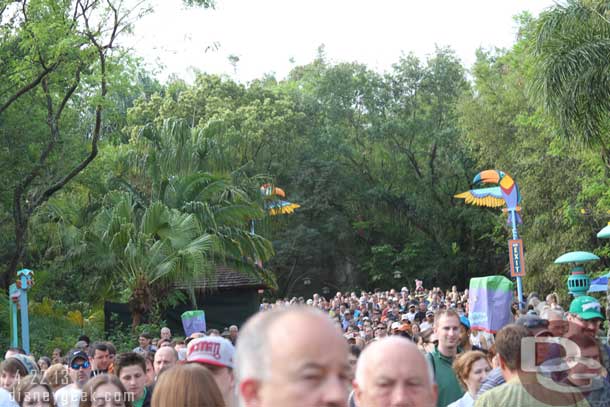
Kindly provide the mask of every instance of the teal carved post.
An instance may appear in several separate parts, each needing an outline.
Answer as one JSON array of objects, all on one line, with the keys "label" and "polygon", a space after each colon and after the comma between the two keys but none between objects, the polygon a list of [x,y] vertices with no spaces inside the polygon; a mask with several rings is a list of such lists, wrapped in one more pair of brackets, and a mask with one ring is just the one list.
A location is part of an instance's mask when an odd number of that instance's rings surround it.
[{"label": "teal carved post", "polygon": [[17,276],[18,274],[17,288],[21,291],[20,300],[22,346],[27,355],[30,353],[29,320],[28,309],[27,291],[33,284],[33,271],[28,269],[23,269],[18,271]]},{"label": "teal carved post", "polygon": [[18,301],[19,303],[20,292],[17,288],[17,285],[13,283],[9,287],[9,304],[11,323],[11,347],[18,347],[18,325],[17,306]]}]

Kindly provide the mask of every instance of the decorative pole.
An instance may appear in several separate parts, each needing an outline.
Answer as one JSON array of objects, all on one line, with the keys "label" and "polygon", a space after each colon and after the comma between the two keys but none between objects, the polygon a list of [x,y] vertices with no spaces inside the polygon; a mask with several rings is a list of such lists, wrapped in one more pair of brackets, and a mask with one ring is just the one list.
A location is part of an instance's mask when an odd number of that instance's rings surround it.
[{"label": "decorative pole", "polygon": [[19,303],[20,292],[17,288],[17,285],[14,283],[9,286],[9,304],[11,323],[11,347],[18,347],[18,324],[17,307],[17,303]]},{"label": "decorative pole", "polygon": [[27,355],[30,353],[29,319],[28,312],[28,306],[27,291],[33,284],[33,271],[28,269],[23,269],[18,271],[17,275],[18,275],[17,287],[21,293],[19,297],[20,301],[21,323],[22,342],[22,346]]},{"label": "decorative pole", "polygon": [[498,186],[470,190],[454,196],[464,199],[467,204],[490,207],[501,207],[506,205],[503,211],[508,213],[508,224],[512,225],[512,238],[509,242],[509,251],[510,267],[511,277],[516,277],[519,304],[519,308],[524,309],[522,279],[525,275],[525,265],[523,253],[523,241],[519,239],[517,227],[522,221],[519,213],[521,209],[519,205],[521,198],[518,186],[510,176],[502,171],[496,170],[485,170],[476,175],[473,181],[473,186],[478,186],[484,184],[494,184]]}]

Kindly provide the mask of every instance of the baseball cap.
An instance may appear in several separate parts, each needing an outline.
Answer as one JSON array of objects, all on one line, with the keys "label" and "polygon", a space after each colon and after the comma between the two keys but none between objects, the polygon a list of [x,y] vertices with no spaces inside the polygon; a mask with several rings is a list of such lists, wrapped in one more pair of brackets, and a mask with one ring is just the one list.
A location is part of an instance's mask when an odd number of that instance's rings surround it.
[{"label": "baseball cap", "polygon": [[595,298],[588,296],[579,296],[572,301],[570,305],[569,312],[577,315],[581,318],[585,320],[595,319],[598,318],[604,320],[604,316],[601,314],[601,307],[599,302]]},{"label": "baseball cap", "polygon": [[68,365],[72,364],[74,360],[79,358],[85,360],[83,361],[88,361],[89,357],[87,353],[80,349],[74,349],[69,352],[67,357]]},{"label": "baseball cap", "polygon": [[223,367],[233,368],[233,362],[235,349],[231,342],[224,338],[216,336],[211,336],[209,337],[197,338],[188,343],[186,363],[200,363]]},{"label": "baseball cap", "polygon": [[460,315],[460,322],[466,329],[470,329],[470,323],[468,318],[462,315],[461,317]]},{"label": "baseball cap", "polygon": [[391,326],[391,328],[392,330],[400,328],[403,325],[399,322],[393,322]]},{"label": "baseball cap", "polygon": [[409,332],[411,331],[411,327],[410,324],[405,324],[407,323],[403,324],[402,325],[399,329],[399,331],[405,332]]},{"label": "baseball cap", "polygon": [[429,311],[426,312],[426,316],[433,316],[434,314],[434,312],[429,310]]},{"label": "baseball cap", "polygon": [[408,321],[408,316],[405,314],[404,313],[401,317],[401,320],[404,321]]}]

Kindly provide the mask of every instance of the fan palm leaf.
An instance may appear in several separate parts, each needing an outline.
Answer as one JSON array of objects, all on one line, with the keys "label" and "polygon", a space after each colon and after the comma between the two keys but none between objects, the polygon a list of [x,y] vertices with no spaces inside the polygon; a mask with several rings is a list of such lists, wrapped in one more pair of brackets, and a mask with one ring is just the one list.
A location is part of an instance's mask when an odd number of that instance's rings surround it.
[{"label": "fan palm leaf", "polygon": [[533,38],[533,53],[535,60],[533,90],[547,110],[556,118],[565,137],[589,144],[601,144],[604,151],[606,151],[609,111],[610,113],[610,67],[607,61],[610,54],[610,23],[608,19],[610,7],[607,1],[597,0],[568,0],[563,4],[559,4],[542,14],[538,20]]}]

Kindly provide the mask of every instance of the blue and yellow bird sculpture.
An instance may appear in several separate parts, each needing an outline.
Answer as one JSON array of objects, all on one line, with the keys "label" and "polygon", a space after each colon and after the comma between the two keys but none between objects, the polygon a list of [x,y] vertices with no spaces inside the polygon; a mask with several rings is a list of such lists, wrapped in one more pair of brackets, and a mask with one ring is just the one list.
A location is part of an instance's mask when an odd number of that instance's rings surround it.
[{"label": "blue and yellow bird sculpture", "polygon": [[472,182],[474,187],[484,184],[495,184],[498,186],[484,188],[474,189],[455,195],[455,197],[464,199],[467,204],[489,207],[501,207],[506,205],[504,211],[508,213],[508,225],[512,224],[512,220],[511,212],[515,212],[515,216],[517,224],[522,223],[519,213],[521,208],[519,206],[521,199],[519,188],[510,175],[498,170],[485,170],[476,175]]}]

